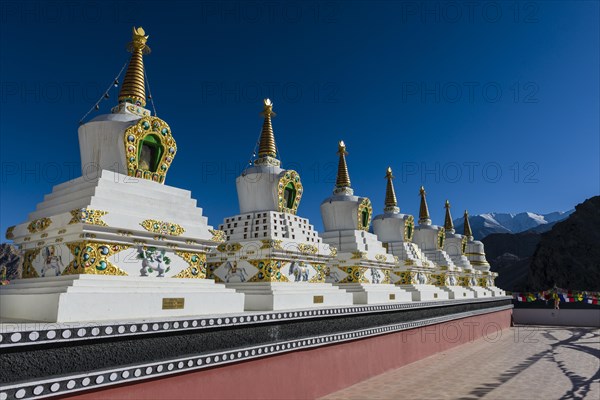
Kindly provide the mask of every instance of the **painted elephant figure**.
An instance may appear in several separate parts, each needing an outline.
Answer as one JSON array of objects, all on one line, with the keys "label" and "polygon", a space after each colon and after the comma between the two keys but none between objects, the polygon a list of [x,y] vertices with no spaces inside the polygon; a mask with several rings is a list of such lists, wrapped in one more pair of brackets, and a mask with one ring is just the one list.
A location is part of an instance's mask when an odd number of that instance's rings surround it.
[{"label": "painted elephant figure", "polygon": [[289,271],[289,275],[294,275],[294,282],[304,281],[308,281],[309,275],[309,266],[310,265],[294,261],[290,265]]}]

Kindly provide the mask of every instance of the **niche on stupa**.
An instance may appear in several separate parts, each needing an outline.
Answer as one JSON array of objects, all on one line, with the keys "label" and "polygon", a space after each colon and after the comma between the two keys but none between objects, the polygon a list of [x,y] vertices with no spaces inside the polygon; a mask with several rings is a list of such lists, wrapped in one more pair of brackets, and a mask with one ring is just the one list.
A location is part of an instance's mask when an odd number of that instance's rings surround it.
[{"label": "niche on stupa", "polygon": [[134,125],[126,129],[124,135],[124,141],[127,170],[127,174],[132,177],[140,178],[154,181],[160,183],[164,183],[169,168],[175,156],[177,150],[175,141],[172,135],[168,124],[159,118],[149,116],[141,119]]},{"label": "niche on stupa", "polygon": [[445,238],[445,230],[442,228],[441,227],[438,231],[437,238],[437,247],[440,251],[441,250],[444,248]]},{"label": "niche on stupa", "polygon": [[373,211],[371,203],[368,198],[364,198],[360,203],[358,207],[358,229],[368,231],[371,221]]},{"label": "niche on stupa", "polygon": [[414,230],[414,218],[411,214],[405,219],[404,226],[404,241],[407,242],[411,242],[413,238]]},{"label": "niche on stupa", "polygon": [[287,170],[279,180],[278,185],[278,211],[296,214],[302,196],[303,188],[301,183],[299,174],[295,171]]}]

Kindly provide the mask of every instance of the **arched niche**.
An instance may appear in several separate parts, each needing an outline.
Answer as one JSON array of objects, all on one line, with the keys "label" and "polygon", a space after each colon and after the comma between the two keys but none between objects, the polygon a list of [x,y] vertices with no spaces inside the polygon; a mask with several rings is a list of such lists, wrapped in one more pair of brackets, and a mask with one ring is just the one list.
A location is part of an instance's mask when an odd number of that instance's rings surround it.
[{"label": "arched niche", "polygon": [[127,174],[133,177],[151,180],[160,183],[164,183],[168,170],[172,163],[177,150],[176,143],[166,122],[156,117],[143,117],[135,124],[125,130],[124,135],[124,142],[127,170]]},{"label": "arched niche", "polygon": [[364,198],[361,202],[358,207],[358,229],[368,231],[370,224],[373,211],[371,203],[368,198]]},{"label": "arched niche", "polygon": [[437,241],[437,248],[441,250],[442,249],[443,249],[445,241],[445,230],[441,228],[438,230]]},{"label": "arched niche", "polygon": [[283,174],[278,183],[278,211],[296,214],[302,196],[303,188],[299,175],[296,171],[288,170]]},{"label": "arched niche", "polygon": [[413,238],[414,232],[414,217],[411,215],[405,219],[404,226],[404,241],[407,242],[411,242]]}]

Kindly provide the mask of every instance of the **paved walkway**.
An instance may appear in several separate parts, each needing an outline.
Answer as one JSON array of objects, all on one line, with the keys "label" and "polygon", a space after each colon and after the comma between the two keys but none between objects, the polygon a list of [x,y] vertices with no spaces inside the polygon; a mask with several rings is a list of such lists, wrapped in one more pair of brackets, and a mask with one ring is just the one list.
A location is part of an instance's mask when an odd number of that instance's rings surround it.
[{"label": "paved walkway", "polygon": [[[473,343],[460,346],[375,377],[324,397],[324,399],[526,399],[600,399],[600,330],[588,328],[544,327],[529,327],[514,327],[504,332],[499,338],[480,339]],[[361,368],[357,364],[351,368]]]}]

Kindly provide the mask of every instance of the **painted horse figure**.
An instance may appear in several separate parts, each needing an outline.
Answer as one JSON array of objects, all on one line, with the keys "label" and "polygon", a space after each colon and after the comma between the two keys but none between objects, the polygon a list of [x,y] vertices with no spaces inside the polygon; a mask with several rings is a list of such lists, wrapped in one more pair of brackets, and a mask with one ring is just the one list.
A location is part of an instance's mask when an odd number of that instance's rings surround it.
[{"label": "painted horse figure", "polygon": [[52,245],[45,248],[43,252],[44,258],[44,264],[41,271],[41,277],[45,277],[50,270],[51,272],[49,276],[57,276],[61,275],[61,266],[63,270],[64,267],[61,256],[56,254],[56,247]]},{"label": "painted horse figure", "polygon": [[227,283],[236,281],[236,278],[240,282],[245,282],[247,278],[247,275],[244,267],[239,268],[236,262],[229,262],[228,260],[225,267],[227,271],[224,281]]},{"label": "painted horse figure", "polygon": [[308,281],[309,275],[309,265],[302,262],[293,261],[290,265],[289,271],[289,275],[294,275],[294,282],[304,281]]},{"label": "painted horse figure", "polygon": [[379,284],[381,281],[381,275],[380,271],[376,268],[372,267],[371,269],[372,283],[377,284]]}]

